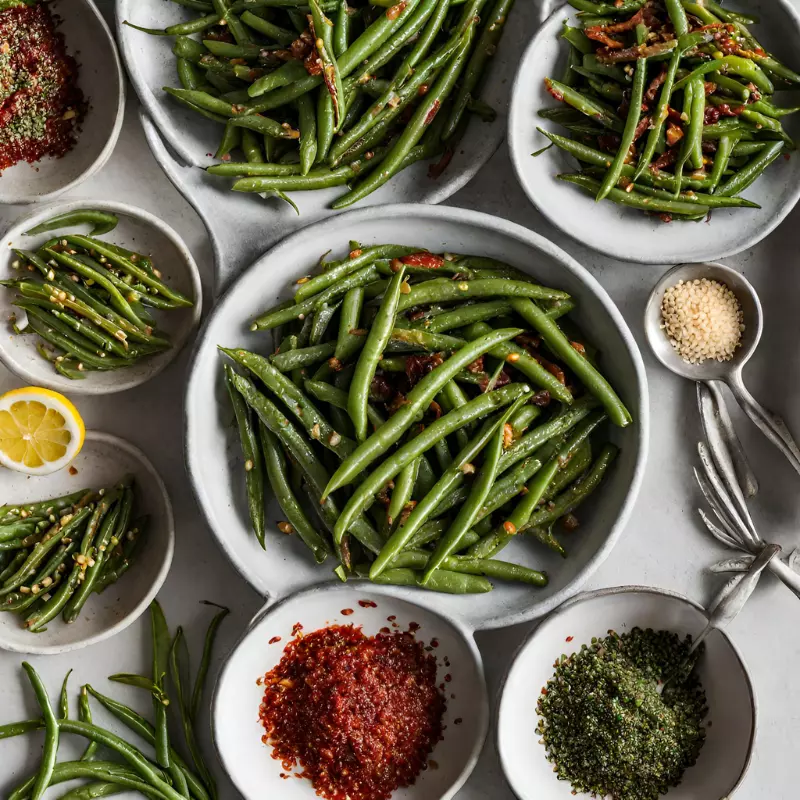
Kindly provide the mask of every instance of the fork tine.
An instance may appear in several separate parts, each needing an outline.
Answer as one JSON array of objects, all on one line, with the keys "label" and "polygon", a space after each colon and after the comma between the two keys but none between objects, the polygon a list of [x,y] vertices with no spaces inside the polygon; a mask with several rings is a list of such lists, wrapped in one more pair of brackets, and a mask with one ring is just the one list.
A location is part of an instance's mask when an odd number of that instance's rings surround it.
[{"label": "fork tine", "polygon": [[751,530],[752,524],[748,525],[739,513],[736,504],[732,501],[704,443],[699,442],[697,448],[703,470],[719,505],[723,507],[727,515],[737,532],[738,537],[757,545],[762,543],[756,531]]},{"label": "fork tine", "polygon": [[702,509],[698,508],[698,512],[707,530],[718,540],[725,545],[734,549],[742,549],[741,544],[735,540],[726,532],[717,526]]},{"label": "fork tine", "polygon": [[719,502],[711,486],[706,478],[697,468],[693,468],[694,475],[700,489],[709,505],[722,526],[724,531],[735,543],[735,548],[747,551],[751,550],[749,539],[743,538],[740,531],[735,524],[730,518],[724,508]]}]

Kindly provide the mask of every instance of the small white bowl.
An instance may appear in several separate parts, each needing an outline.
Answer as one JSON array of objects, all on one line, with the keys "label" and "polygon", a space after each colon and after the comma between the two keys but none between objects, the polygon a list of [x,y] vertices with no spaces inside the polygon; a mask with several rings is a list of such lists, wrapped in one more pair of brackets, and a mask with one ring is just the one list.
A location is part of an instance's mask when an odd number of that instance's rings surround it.
[{"label": "small white bowl", "polygon": [[127,628],[145,612],[165,581],[171,565],[175,542],[173,512],[168,492],[160,476],[143,452],[127,441],[106,433],[87,431],[83,449],[70,465],[78,471],[73,476],[67,468],[46,476],[34,477],[2,469],[3,500],[14,503],[34,502],[63,495],[85,488],[97,489],[112,486],[126,475],[134,475],[134,517],[149,515],[149,524],[136,552],[135,560],[126,574],[104,592],[91,597],[77,621],[66,625],[59,616],[48,624],[45,632],[33,634],[24,629],[19,616],[9,613],[0,613],[0,648],[19,653],[49,655],[77,650],[106,639]]},{"label": "small white bowl", "polygon": [[62,158],[46,158],[33,164],[23,162],[3,171],[0,177],[0,204],[24,204],[50,200],[75,187],[97,172],[107,161],[114,149],[123,123],[125,100],[125,82],[120,59],[114,39],[105,21],[91,0],[56,0],[50,8],[62,19],[57,31],[63,35],[68,53],[77,59],[79,65],[78,84],[88,104],[89,108],[77,134],[75,147]]},{"label": "small white bowl", "polygon": [[[502,687],[498,711],[497,744],[503,769],[512,789],[521,800],[572,800],[572,789],[569,783],[558,779],[538,740],[536,705],[542,689],[553,675],[555,659],[562,654],[572,654],[594,637],[603,637],[610,628],[622,634],[635,627],[674,631],[680,635],[701,633],[708,619],[702,607],[681,595],[650,587],[628,586],[599,590],[581,595],[566,603],[534,630],[517,652]],[[757,704],[750,676],[737,648],[723,632],[715,631],[706,639],[706,651],[698,663],[699,675],[706,693],[709,710],[706,720],[707,737],[696,764],[685,772],[681,784],[668,792],[668,800],[715,800],[733,795],[743,781],[752,757],[756,728]]]},{"label": "small white bowl", "polygon": [[153,309],[159,327],[169,335],[173,346],[162,353],[142,359],[130,367],[104,372],[87,372],[84,380],[72,380],[61,375],[36,351],[37,335],[14,335],[7,321],[15,307],[11,304],[17,293],[12,288],[0,287],[0,354],[0,359],[9,369],[27,382],[73,395],[79,394],[94,395],[114,393],[138,386],[156,375],[174,360],[199,322],[202,310],[202,290],[198,268],[188,248],[174,229],[147,211],[122,203],[83,200],[55,204],[39,210],[19,222],[0,239],[0,279],[19,278],[27,274],[11,267],[16,258],[11,248],[35,250],[45,242],[61,233],[88,233],[88,229],[82,228],[53,231],[33,236],[24,236],[25,231],[54,216],[81,209],[94,209],[115,213],[119,218],[119,224],[113,231],[98,238],[140,252],[153,255],[155,264],[168,284],[194,300],[194,306],[167,311]]},{"label": "small white bowl", "polygon": [[[325,584],[297,593],[258,614],[228,658],[220,674],[212,703],[212,725],[215,745],[223,765],[239,792],[248,800],[274,797],[283,800],[312,800],[316,797],[311,781],[281,778],[286,771],[272,756],[272,747],[261,743],[265,731],[259,720],[259,708],[265,689],[255,682],[278,664],[298,622],[306,634],[331,625],[360,625],[366,635],[376,635],[382,627],[398,626],[392,630],[408,630],[411,622],[418,624],[417,638],[427,643],[439,640],[433,651],[438,663],[437,681],[446,683],[447,706],[443,721],[446,730],[430,756],[428,768],[421,773],[413,785],[392,793],[393,800],[447,800],[455,795],[475,767],[487,733],[489,706],[481,659],[472,635],[455,622],[395,595],[384,587]],[[363,607],[358,601],[373,601],[377,607]]]},{"label": "small white bowl", "polygon": [[[512,161],[519,181],[532,203],[554,225],[578,241],[606,255],[626,261],[651,264],[671,264],[683,262],[714,261],[750,248],[770,233],[790,212],[800,197],[800,161],[793,152],[790,159],[780,158],[742,195],[762,205],[761,209],[714,209],[709,223],[677,222],[666,224],[637,210],[620,206],[610,201],[597,202],[580,188],[556,179],[556,174],[577,171],[577,161],[555,146],[533,159],[531,154],[549,143],[548,139],[537,131],[537,127],[567,136],[566,129],[538,116],[539,109],[560,106],[547,92],[544,83],[545,77],[562,78],[569,46],[560,36],[562,23],[568,18],[575,25],[575,11],[569,6],[561,6],[543,24],[531,41],[521,61],[514,84],[509,119],[509,143]],[[795,65],[800,33],[800,15],[790,0],[752,0],[747,11],[760,15],[762,22],[753,28],[761,43],[789,63]],[[784,126],[796,140],[800,125],[793,117],[783,117]]]}]

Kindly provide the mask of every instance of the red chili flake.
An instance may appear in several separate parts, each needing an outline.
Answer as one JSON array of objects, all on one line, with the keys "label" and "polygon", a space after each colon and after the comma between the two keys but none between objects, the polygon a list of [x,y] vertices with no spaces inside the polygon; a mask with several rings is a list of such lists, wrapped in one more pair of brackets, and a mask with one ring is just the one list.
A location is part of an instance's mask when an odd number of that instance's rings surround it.
[{"label": "red chili flake", "polygon": [[428,269],[439,269],[444,265],[445,261],[443,257],[427,252],[419,252],[401,257],[399,261],[408,266],[420,267]]},{"label": "red chili flake", "polygon": [[298,635],[303,629],[303,627],[301,623],[298,622],[294,624],[294,625],[291,632],[292,637],[294,637]]},{"label": "red chili flake", "polygon": [[569,514],[564,517],[562,523],[563,529],[568,532],[571,532],[575,530],[579,527],[579,522],[577,518],[573,514]]},{"label": "red chili flake", "polygon": [[722,114],[721,109],[714,106],[706,106],[704,112],[704,124],[709,125],[714,124],[719,121],[720,117]]},{"label": "red chili flake", "polygon": [[300,775],[310,780],[318,795],[329,800],[386,800],[399,787],[411,785],[425,766],[436,742],[442,738],[442,718],[446,707],[444,696],[435,688],[436,662],[410,634],[399,632],[369,637],[353,625],[324,628],[287,644],[281,662],[265,676],[266,689],[259,715],[275,757],[292,768],[301,767]]},{"label": "red chili flake", "polygon": [[[543,695],[547,695],[548,693],[546,688],[542,688],[541,693]],[[556,662],[556,666],[558,663],[559,662]]]},{"label": "red chili flake", "polygon": [[566,637],[566,642],[572,642],[574,638],[573,636],[570,636]]},{"label": "red chili flake", "polygon": [[545,85],[546,89],[551,96],[558,101],[563,101],[564,97],[563,94],[558,91],[554,88],[550,79],[546,78],[545,81]]},{"label": "red chili flake", "polygon": [[387,621],[392,622],[393,622],[397,619],[396,615],[389,615],[391,616],[387,617]]},{"label": "red chili flake", "polygon": [[430,645],[434,648],[438,648],[440,643],[439,642],[438,640],[434,638],[434,639],[431,640]]},{"label": "red chili flake", "polygon": [[281,637],[279,636],[274,636],[269,640],[268,644],[272,645],[281,641]]},{"label": "red chili flake", "polygon": [[351,608],[344,608],[346,609],[342,609],[340,613],[344,616],[348,616],[353,614],[354,610]]},{"label": "red chili flake", "polygon": [[76,475],[78,474],[78,470],[74,466],[70,466],[68,469],[68,473],[72,476]]},{"label": "red chili flake", "polygon": [[387,627],[385,626],[380,629],[380,633],[384,634],[388,634],[390,633],[390,629]]},{"label": "red chili flake", "polygon": [[558,365],[551,362],[539,355],[534,355],[534,357],[540,365],[544,367],[549,372],[556,377],[556,378],[562,385],[566,385],[566,377],[564,371]]},{"label": "red chili flake", "polygon": [[82,92],[77,85],[78,65],[67,53],[63,36],[56,32],[56,23],[47,4],[38,3],[29,6],[19,5],[0,12],[0,171],[22,161],[33,163],[46,156],[61,157],[74,147],[76,140],[76,129],[85,114],[86,105]]},{"label": "red chili flake", "polygon": [[441,103],[439,99],[435,99],[433,103],[426,116],[423,124],[426,126],[430,124],[433,120],[441,107]]},{"label": "red chili flake", "polygon": [[601,26],[593,26],[584,29],[584,32],[589,39],[603,43],[607,47],[613,49],[620,49],[624,47],[624,43],[611,37],[606,31],[605,27]]},{"label": "red chili flake", "polygon": [[645,102],[650,103],[654,102],[658,94],[658,90],[662,86],[666,79],[668,69],[666,65],[664,65],[661,71],[650,83],[644,95]]},{"label": "red chili flake", "polygon": [[358,603],[361,607],[366,608],[376,608],[378,604],[373,601],[369,600],[359,600]]},{"label": "red chili flake", "polygon": [[411,386],[415,386],[421,379],[443,363],[443,358],[441,354],[437,353],[431,354],[414,354],[407,356],[405,364],[405,373]]},{"label": "red chili flake", "polygon": [[673,219],[671,215],[667,213],[660,213],[658,215],[661,221],[667,224],[672,223]]},{"label": "red chili flake", "polygon": [[414,633],[421,628],[420,624],[413,621],[411,623],[410,621],[408,628],[408,632],[413,634]]},{"label": "red chili flake", "polygon": [[531,402],[535,405],[541,407],[546,407],[550,404],[551,400],[551,396],[549,390],[541,390],[536,392],[531,399]]},{"label": "red chili flake", "polygon": [[634,142],[638,140],[650,127],[651,119],[649,115],[644,115],[641,119],[636,128],[634,134]]},{"label": "red chili flake", "polygon": [[391,20],[396,20],[405,9],[407,4],[404,0],[400,0],[402,1],[391,7],[386,11],[386,17]]},{"label": "red chili flake", "polygon": [[448,683],[452,681],[452,677],[449,673],[445,675],[444,679],[446,683]]}]

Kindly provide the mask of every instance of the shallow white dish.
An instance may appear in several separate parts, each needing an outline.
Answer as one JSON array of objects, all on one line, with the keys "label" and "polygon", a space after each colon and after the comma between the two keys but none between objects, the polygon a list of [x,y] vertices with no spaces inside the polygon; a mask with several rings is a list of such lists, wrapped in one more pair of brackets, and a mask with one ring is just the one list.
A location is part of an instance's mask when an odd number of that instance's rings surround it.
[{"label": "shallow white dish", "polygon": [[78,471],[73,476],[67,468],[47,476],[33,477],[2,469],[3,500],[15,503],[33,502],[66,494],[85,488],[97,489],[112,486],[129,473],[134,476],[135,505],[134,512],[137,517],[147,514],[150,518],[146,533],[138,546],[134,562],[126,574],[101,594],[94,594],[75,623],[66,625],[59,616],[49,624],[45,632],[33,635],[21,626],[21,617],[8,613],[0,614],[0,648],[14,652],[46,655],[70,652],[104,640],[127,628],[147,609],[165,581],[172,561],[175,539],[172,507],[166,487],[153,466],[141,450],[117,436],[88,430],[83,448],[71,465]]},{"label": "shallow white dish", "polygon": [[[701,606],[678,594],[648,587],[628,586],[600,590],[581,595],[568,602],[542,623],[521,646],[510,668],[501,691],[497,720],[497,745],[503,770],[515,794],[522,800],[569,800],[573,797],[570,784],[557,778],[536,730],[537,720],[536,705],[542,689],[553,675],[555,659],[562,654],[572,654],[594,637],[603,637],[610,628],[621,634],[636,626],[697,636],[706,625],[707,617]],[[686,771],[681,784],[667,792],[668,800],[716,800],[732,796],[745,777],[752,755],[756,729],[757,707],[754,689],[747,669],[738,650],[726,634],[716,631],[706,639],[706,651],[698,664],[699,675],[707,695],[709,713],[706,718],[707,736],[696,765]]]},{"label": "shallow white dish", "polygon": [[0,361],[21,378],[31,383],[71,394],[106,394],[126,390],[142,384],[163,370],[178,354],[199,322],[202,310],[202,291],[198,268],[189,250],[175,230],[149,212],[126,204],[102,201],[74,201],[55,204],[39,210],[20,221],[0,239],[0,279],[21,278],[24,274],[10,266],[17,259],[11,248],[34,250],[60,233],[89,233],[86,226],[25,236],[23,232],[52,217],[76,210],[89,208],[114,213],[120,218],[117,227],[109,233],[97,238],[131,249],[153,255],[155,265],[161,272],[165,282],[194,300],[194,307],[165,311],[153,309],[158,324],[169,336],[173,344],[169,350],[141,360],[131,367],[105,372],[87,372],[84,380],[72,380],[59,374],[36,350],[37,335],[15,336],[6,321],[14,310],[12,301],[16,294],[15,290],[0,286],[0,319],[5,327],[0,336]]},{"label": "shallow white dish", "polygon": [[602,367],[632,412],[635,422],[626,429],[609,428],[610,438],[622,448],[611,474],[584,514],[584,524],[570,537],[570,557],[565,560],[529,542],[515,541],[508,547],[508,559],[549,571],[550,584],[543,590],[497,582],[493,592],[479,596],[434,595],[407,588],[402,596],[425,602],[475,628],[492,628],[528,620],[551,610],[572,595],[606,557],[622,531],[639,488],[646,457],[649,422],[647,383],[639,351],[622,317],[600,285],[568,255],[548,241],[522,227],[488,215],[447,207],[400,205],[353,211],[302,230],[256,261],[217,303],[196,344],[186,395],[185,458],[196,497],[220,546],[246,580],[260,593],[278,598],[323,580],[331,567],[317,567],[298,538],[277,533],[276,523],[281,517],[277,504],[271,503],[267,511],[267,553],[260,548],[250,528],[245,497],[241,452],[222,378],[222,359],[216,345],[247,348],[267,354],[273,350],[269,333],[250,333],[249,322],[258,313],[290,295],[292,281],[308,273],[323,252],[346,248],[349,238],[368,244],[389,242],[427,247],[435,252],[449,251],[491,256],[505,260],[547,284],[568,291],[579,303],[574,319],[602,350]]},{"label": "shallow white dish", "polygon": [[105,21],[91,0],[57,0],[52,5],[52,11],[63,19],[57,30],[64,36],[68,53],[77,59],[79,66],[78,83],[90,107],[77,135],[75,147],[61,159],[47,158],[33,164],[22,162],[2,172],[0,176],[0,204],[21,204],[49,200],[78,185],[95,173],[106,163],[116,144],[123,123],[125,100],[125,82],[119,55],[113,36]]},{"label": "shallow white dish", "polygon": [[[433,651],[437,659],[437,680],[446,686],[447,709],[443,718],[444,738],[437,743],[430,757],[435,763],[422,772],[415,783],[392,794],[393,800],[449,800],[465,782],[478,760],[488,728],[489,706],[481,659],[472,635],[453,621],[398,597],[384,587],[325,584],[297,594],[259,614],[231,653],[219,676],[212,704],[212,725],[215,745],[221,761],[240,793],[248,800],[275,797],[284,800],[312,800],[316,795],[310,781],[281,778],[282,764],[271,757],[272,748],[261,742],[264,731],[257,714],[265,689],[255,681],[277,665],[298,621],[306,634],[329,625],[360,625],[366,635],[376,635],[381,628],[397,625],[393,630],[407,630],[413,621],[420,626],[415,637],[425,642],[439,640]],[[377,607],[362,607],[358,601],[373,601]],[[281,641],[270,642],[276,636]]]},{"label": "shallow white dish", "polygon": [[[716,260],[748,249],[769,234],[790,212],[800,197],[800,158],[779,159],[742,195],[762,205],[761,209],[714,209],[709,223],[674,222],[666,224],[637,210],[620,206],[610,201],[597,202],[580,188],[556,179],[556,174],[576,171],[578,162],[555,146],[534,159],[531,154],[549,143],[536,127],[566,135],[566,130],[538,116],[538,110],[558,105],[545,89],[544,77],[560,77],[565,69],[568,47],[560,35],[562,23],[567,18],[574,20],[576,12],[569,6],[561,6],[547,19],[531,41],[521,61],[514,84],[509,120],[509,142],[512,161],[520,183],[533,204],[553,224],[582,243],[610,256],[626,261],[659,264]],[[762,22],[753,28],[760,41],[789,63],[796,63],[795,55],[800,37],[800,15],[790,0],[753,0],[746,9],[761,16]],[[795,138],[800,131],[800,123],[792,116],[783,118],[784,125]]]},{"label": "shallow white dish", "polygon": [[[300,211],[299,217],[289,205],[277,199],[268,200],[229,191],[231,180],[206,174],[198,168],[216,163],[212,156],[219,144],[222,128],[179,105],[161,89],[165,86],[178,86],[171,37],[154,37],[122,24],[126,19],[143,26],[159,28],[192,18],[191,13],[175,4],[156,0],[118,0],[115,7],[121,54],[134,87],[146,113],[168,147],[164,147],[157,134],[148,133],[148,142],[158,162],[189,203],[197,210],[209,230],[216,257],[219,284],[223,284],[265,250],[292,231],[335,213],[328,205],[342,193],[342,188],[290,193]],[[440,203],[462,188],[491,157],[505,136],[512,77],[527,41],[527,37],[540,21],[540,3],[529,0],[515,4],[503,34],[502,43],[489,65],[483,94],[498,114],[492,124],[473,119],[445,173],[437,181],[427,177],[428,162],[419,163],[405,170],[362,202],[361,206],[400,202]]]}]

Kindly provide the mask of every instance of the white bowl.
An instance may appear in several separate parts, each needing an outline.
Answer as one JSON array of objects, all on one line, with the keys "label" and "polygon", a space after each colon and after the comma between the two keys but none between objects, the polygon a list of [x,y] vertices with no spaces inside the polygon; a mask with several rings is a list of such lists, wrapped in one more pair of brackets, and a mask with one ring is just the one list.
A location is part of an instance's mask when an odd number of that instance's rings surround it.
[{"label": "white bowl", "polygon": [[[329,584],[301,592],[270,608],[256,618],[227,659],[218,679],[212,704],[212,723],[214,740],[221,762],[239,791],[247,800],[275,797],[284,800],[312,800],[316,795],[309,780],[283,779],[281,762],[271,758],[272,748],[261,742],[264,731],[258,713],[265,689],[255,682],[279,663],[296,623],[302,624],[305,634],[330,625],[360,625],[366,635],[376,635],[381,628],[397,624],[396,630],[407,630],[413,621],[420,626],[416,636],[427,643],[436,638],[437,682],[445,683],[447,695],[444,738],[437,743],[430,757],[436,764],[423,771],[412,786],[393,792],[393,800],[449,800],[466,781],[478,760],[488,728],[488,698],[480,656],[471,634],[456,623],[427,609],[400,598],[382,587],[356,587]],[[372,600],[377,606],[365,608],[358,601]]]},{"label": "white bowl", "polygon": [[[557,778],[536,730],[537,718],[536,706],[541,691],[554,672],[553,661],[562,654],[573,654],[594,637],[602,637],[611,629],[621,634],[635,627],[674,631],[682,636],[700,634],[708,619],[702,607],[681,595],[653,588],[629,586],[598,590],[574,598],[544,621],[521,646],[514,659],[501,690],[497,722],[497,744],[503,770],[514,792],[520,800],[570,800],[573,796],[570,784]],[[709,711],[706,721],[707,737],[696,764],[685,772],[681,784],[667,792],[668,800],[715,800],[732,796],[743,780],[751,760],[756,730],[757,703],[750,676],[737,648],[723,632],[715,631],[706,639],[706,651],[698,663],[699,676],[706,692]]]},{"label": "white bowl", "polygon": [[174,229],[147,211],[126,204],[102,201],[73,201],[51,205],[39,210],[20,221],[0,239],[0,279],[19,278],[25,274],[10,267],[16,258],[11,248],[33,250],[60,233],[88,233],[88,229],[67,229],[30,236],[23,235],[25,231],[54,216],[76,210],[89,208],[114,213],[119,217],[119,226],[99,239],[154,256],[155,264],[168,284],[194,300],[194,306],[167,311],[153,310],[159,325],[169,336],[173,346],[164,352],[142,359],[132,366],[105,372],[87,372],[84,380],[72,380],[61,375],[36,351],[37,335],[13,335],[6,321],[15,308],[12,303],[17,291],[0,286],[0,319],[6,328],[0,336],[0,361],[21,378],[32,384],[43,386],[69,394],[108,394],[133,388],[155,376],[174,360],[199,322],[202,310],[202,291],[198,268],[188,248]]},{"label": "white bowl", "polygon": [[[430,206],[400,205],[353,211],[309,227],[287,239],[252,265],[217,303],[198,340],[186,393],[186,463],[198,501],[221,547],[248,582],[260,593],[278,598],[322,580],[330,568],[316,566],[298,538],[279,534],[274,523],[281,518],[277,504],[271,503],[267,511],[267,552],[262,551],[250,529],[245,495],[241,451],[222,378],[222,361],[217,345],[272,352],[270,333],[251,333],[248,329],[251,318],[291,294],[291,282],[307,273],[324,251],[345,251],[349,239],[369,244],[392,242],[443,251],[479,254],[503,259],[549,285],[568,291],[579,303],[574,319],[602,351],[601,365],[631,411],[635,422],[625,429],[611,428],[608,435],[622,450],[612,470],[582,516],[583,524],[570,538],[570,557],[566,560],[529,541],[515,541],[507,548],[508,559],[548,570],[551,583],[543,589],[497,582],[493,592],[478,596],[436,595],[436,607],[475,628],[492,628],[527,620],[552,610],[574,593],[610,552],[623,529],[640,484],[646,457],[649,421],[647,384],[638,348],[621,315],[600,285],[573,259],[550,242],[524,228],[501,219],[462,209]],[[402,596],[417,599],[431,594],[407,588]]]},{"label": "white bowl", "polygon": [[[161,89],[165,86],[177,86],[171,37],[153,37],[123,24],[125,20],[147,27],[160,28],[190,19],[192,15],[178,5],[157,0],[118,0],[116,4],[117,27],[122,55],[129,75],[142,104],[174,152],[187,164],[202,167],[218,162],[211,156],[218,148],[223,126],[207,120],[178,104]],[[402,172],[364,202],[370,205],[392,202],[440,203],[465,185],[490,158],[504,138],[512,75],[526,42],[525,32],[535,27],[539,19],[538,4],[521,1],[513,10],[496,55],[488,66],[482,97],[486,98],[497,112],[497,117],[491,124],[474,119],[443,176],[437,180],[427,178],[428,162],[420,163]],[[331,212],[328,207],[332,201],[343,193],[342,187],[332,189],[290,193],[300,208],[301,218],[297,217],[292,209],[277,203],[268,205],[264,218],[287,216],[295,229],[311,216]],[[218,191],[219,203],[233,202],[229,180],[207,176]],[[263,202],[259,197],[251,197],[249,203],[261,209]]]},{"label": "white bowl", "polygon": [[21,204],[49,200],[78,185],[98,171],[108,160],[116,144],[123,123],[125,100],[125,83],[120,59],[114,39],[105,21],[91,0],[56,0],[50,8],[63,20],[58,29],[64,37],[67,50],[79,63],[78,85],[89,105],[89,109],[77,135],[75,147],[62,158],[46,158],[33,164],[22,162],[2,172],[0,179],[0,204]]},{"label": "white bowl", "polygon": [[22,627],[20,617],[10,613],[0,613],[0,648],[14,652],[45,655],[70,652],[104,640],[127,628],[145,612],[165,581],[172,561],[175,539],[172,507],[166,487],[150,461],[137,447],[118,437],[88,430],[83,448],[71,465],[78,471],[74,475],[66,468],[46,476],[32,477],[7,470],[2,470],[3,500],[14,503],[33,502],[66,494],[85,488],[97,489],[112,486],[126,475],[134,475],[134,516],[149,515],[149,524],[136,552],[135,559],[127,573],[105,591],[90,598],[79,618],[74,623],[66,624],[58,617],[48,624],[45,632],[33,634]]},{"label": "white bowl", "polygon": [[[610,201],[597,202],[580,188],[555,179],[558,173],[577,171],[577,161],[555,146],[534,159],[531,154],[549,143],[536,127],[560,134],[569,134],[565,129],[538,116],[539,109],[559,106],[544,87],[545,76],[560,78],[566,65],[567,45],[559,36],[564,19],[574,20],[576,12],[570,6],[562,6],[551,15],[534,36],[523,57],[515,80],[509,117],[509,142],[512,161],[520,183],[533,204],[550,222],[583,244],[615,258],[642,263],[663,264],[716,260],[748,249],[769,234],[790,212],[800,197],[800,161],[793,152],[788,160],[779,158],[743,195],[761,205],[761,209],[714,209],[709,223],[674,222],[666,224],[637,210],[620,206]],[[752,29],[762,44],[793,65],[800,36],[800,15],[790,0],[752,0],[747,11],[760,15],[762,22]],[[793,135],[800,133],[800,125],[794,117],[783,117],[784,126]]]}]

